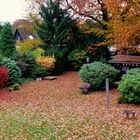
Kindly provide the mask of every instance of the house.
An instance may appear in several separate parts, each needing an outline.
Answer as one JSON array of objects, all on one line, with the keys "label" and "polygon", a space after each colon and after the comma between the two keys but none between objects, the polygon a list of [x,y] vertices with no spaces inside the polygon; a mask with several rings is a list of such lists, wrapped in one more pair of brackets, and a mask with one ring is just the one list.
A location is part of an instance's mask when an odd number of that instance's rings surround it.
[{"label": "house", "polygon": [[37,39],[37,36],[35,32],[34,31],[30,31],[25,28],[18,28],[16,29],[15,30],[14,34],[14,38],[16,41],[20,41],[32,39]]}]

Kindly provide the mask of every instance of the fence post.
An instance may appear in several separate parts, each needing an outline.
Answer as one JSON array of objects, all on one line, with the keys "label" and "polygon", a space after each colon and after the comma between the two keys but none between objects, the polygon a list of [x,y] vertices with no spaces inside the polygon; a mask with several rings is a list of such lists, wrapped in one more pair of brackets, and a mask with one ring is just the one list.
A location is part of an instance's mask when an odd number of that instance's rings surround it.
[{"label": "fence post", "polygon": [[109,94],[109,78],[107,78],[105,79],[106,87],[106,113],[109,113],[109,101],[110,103]]}]

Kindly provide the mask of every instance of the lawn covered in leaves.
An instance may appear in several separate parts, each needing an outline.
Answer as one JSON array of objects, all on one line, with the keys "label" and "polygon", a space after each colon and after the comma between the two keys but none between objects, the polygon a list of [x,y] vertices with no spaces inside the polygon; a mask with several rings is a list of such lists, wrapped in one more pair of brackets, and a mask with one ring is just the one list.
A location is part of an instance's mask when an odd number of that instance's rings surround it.
[{"label": "lawn covered in leaves", "polygon": [[[117,89],[110,90],[110,110],[108,115],[105,111],[105,91],[92,92],[91,94],[87,95],[82,95],[79,90],[79,86],[83,83],[80,80],[77,72],[67,72],[60,76],[55,80],[32,81],[21,86],[20,90],[8,93],[6,92],[0,93],[0,139],[3,140],[135,140],[139,139],[140,135],[140,106],[124,104],[118,104],[118,93]],[[123,113],[124,109],[131,109],[136,110],[136,119],[126,119]]]}]

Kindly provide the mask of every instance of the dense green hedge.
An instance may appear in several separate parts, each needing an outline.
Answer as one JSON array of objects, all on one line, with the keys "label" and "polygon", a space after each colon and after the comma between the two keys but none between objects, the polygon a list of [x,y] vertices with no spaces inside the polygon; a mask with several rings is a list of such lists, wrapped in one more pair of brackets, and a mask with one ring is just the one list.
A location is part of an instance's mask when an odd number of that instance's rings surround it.
[{"label": "dense green hedge", "polygon": [[102,62],[94,62],[90,64],[86,64],[82,66],[80,72],[79,70],[80,77],[82,80],[90,84],[93,89],[96,90],[103,88],[105,85],[105,79],[108,78],[109,78],[110,84],[111,86],[115,84],[114,83],[119,72],[118,70],[117,70],[113,67],[109,65],[101,63]]},{"label": "dense green hedge", "polygon": [[121,82],[120,82],[118,87],[120,94],[119,102],[128,103],[140,103],[140,70],[139,68],[136,68],[128,70],[128,72],[124,75],[122,77]]}]

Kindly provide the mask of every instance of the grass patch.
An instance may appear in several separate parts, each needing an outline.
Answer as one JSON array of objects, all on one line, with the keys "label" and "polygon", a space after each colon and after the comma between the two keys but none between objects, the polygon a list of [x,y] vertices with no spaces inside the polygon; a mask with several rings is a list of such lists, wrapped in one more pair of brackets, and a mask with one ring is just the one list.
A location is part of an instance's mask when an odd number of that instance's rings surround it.
[{"label": "grass patch", "polygon": [[[41,140],[45,139],[50,140],[57,140],[61,139],[66,140],[71,137],[73,140],[77,140],[81,138],[85,138],[85,139],[90,136],[94,139],[100,139],[98,138],[105,139],[109,139],[107,138],[114,140],[114,139],[121,140],[125,139],[130,138],[130,135],[126,135],[126,134],[123,130],[119,129],[119,130],[115,127],[112,125],[107,123],[100,120],[93,120],[92,118],[88,117],[82,117],[77,114],[73,114],[71,117],[65,116],[63,121],[60,119],[56,119],[54,118],[50,121],[45,119],[38,116],[33,116],[36,114],[29,113],[24,116],[23,116],[18,112],[19,113],[13,112],[17,114],[15,118],[11,113],[7,113],[1,112],[0,115],[1,118],[0,123],[0,139],[18,139]],[[131,137],[131,138],[136,139],[136,137],[132,136]]]},{"label": "grass patch", "polygon": [[56,138],[55,134],[54,133],[54,129],[48,124],[50,123],[44,122],[43,122],[39,125],[35,125],[27,123],[28,122],[23,122],[12,119],[7,119],[9,120],[4,120],[0,121],[0,135],[1,139],[14,139],[12,138],[27,139],[33,140],[35,139],[40,140],[44,138],[48,138],[50,140],[55,140]]}]

